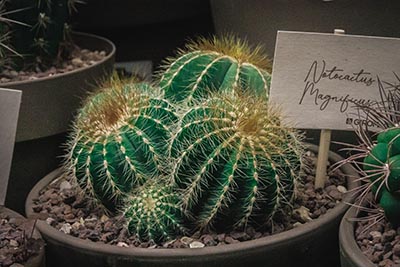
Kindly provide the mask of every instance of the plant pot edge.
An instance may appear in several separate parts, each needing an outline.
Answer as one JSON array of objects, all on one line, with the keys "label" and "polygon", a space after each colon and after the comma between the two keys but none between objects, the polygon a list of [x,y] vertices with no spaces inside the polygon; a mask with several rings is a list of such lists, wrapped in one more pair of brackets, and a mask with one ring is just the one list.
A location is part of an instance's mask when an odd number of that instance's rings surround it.
[{"label": "plant pot edge", "polygon": [[339,229],[339,236],[340,254],[342,267],[375,267],[377,266],[368,259],[362,252],[357,243],[355,239],[355,221],[352,221],[352,219],[357,218],[357,208],[353,206],[347,211],[341,221]]},{"label": "plant pot edge", "polygon": [[[87,240],[83,240],[63,233],[41,221],[38,222],[38,228],[44,237],[55,241],[60,244],[60,239],[63,246],[71,246],[92,253],[97,252],[111,256],[127,257],[148,258],[164,259],[193,258],[206,255],[214,257],[222,257],[227,254],[234,253],[242,253],[249,250],[261,250],[266,246],[280,246],[288,240],[299,238],[305,234],[309,234],[317,230],[321,225],[325,224],[334,219],[339,215],[345,212],[347,206],[344,202],[350,202],[354,198],[348,193],[343,202],[316,220],[299,227],[277,234],[249,241],[217,247],[206,247],[199,249],[166,249],[152,250],[144,248],[135,248],[133,249],[121,248],[114,245],[101,244]],[[38,182],[28,195],[25,208],[28,216],[33,214],[32,205],[33,207],[33,199],[38,195],[40,190],[48,184],[60,174],[61,169],[56,169]],[[353,182],[348,182],[349,189],[353,188],[356,186],[352,177],[356,174],[353,168],[349,165],[342,166],[342,171],[350,177],[347,178]],[[336,161],[342,158],[331,151],[329,159]],[[316,145],[310,145],[311,150],[316,151]]]}]

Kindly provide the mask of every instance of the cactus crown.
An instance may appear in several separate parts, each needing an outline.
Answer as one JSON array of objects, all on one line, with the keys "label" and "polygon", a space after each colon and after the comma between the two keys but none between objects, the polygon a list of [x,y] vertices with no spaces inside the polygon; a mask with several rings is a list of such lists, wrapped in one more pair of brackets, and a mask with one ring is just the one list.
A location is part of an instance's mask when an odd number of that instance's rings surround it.
[{"label": "cactus crown", "polygon": [[179,50],[177,58],[168,58],[159,78],[159,85],[164,92],[165,98],[175,103],[185,103],[191,105],[200,99],[208,97],[213,92],[233,91],[245,94],[249,89],[257,97],[268,98],[270,81],[271,80],[270,65],[266,55],[263,54],[260,46],[253,49],[245,42],[233,36],[229,36],[220,38],[214,37],[210,39],[200,38],[187,44],[185,49]]},{"label": "cactus crown", "polygon": [[270,72],[272,71],[270,59],[266,55],[263,48],[260,44],[252,48],[248,43],[248,41],[240,39],[234,35],[227,35],[220,37],[213,36],[210,38],[200,37],[196,40],[192,40],[186,44],[185,48],[178,51],[179,54],[182,55],[192,52],[199,51],[203,51],[214,52],[232,57],[240,62],[247,62],[252,64],[262,69],[264,69]]},{"label": "cactus crown", "polygon": [[117,79],[112,82],[110,87],[104,89],[90,97],[76,119],[73,132],[68,145],[68,154],[66,162],[67,169],[87,194],[110,210],[115,210],[122,200],[133,188],[142,184],[156,176],[164,173],[166,152],[171,135],[170,126],[174,124],[177,118],[174,112],[174,108],[166,101],[155,95],[157,90],[146,84],[129,84]]},{"label": "cactus crown", "polygon": [[273,215],[278,207],[289,205],[293,197],[294,189],[301,163],[302,149],[299,136],[296,132],[281,123],[281,117],[278,111],[266,105],[265,100],[247,96],[224,95],[213,96],[203,103],[192,108],[184,114],[179,127],[171,143],[171,155],[176,159],[173,173],[175,185],[183,190],[182,205],[196,217],[196,226],[200,228],[217,227],[220,222],[226,227],[240,228],[252,224],[256,226],[264,225]]}]

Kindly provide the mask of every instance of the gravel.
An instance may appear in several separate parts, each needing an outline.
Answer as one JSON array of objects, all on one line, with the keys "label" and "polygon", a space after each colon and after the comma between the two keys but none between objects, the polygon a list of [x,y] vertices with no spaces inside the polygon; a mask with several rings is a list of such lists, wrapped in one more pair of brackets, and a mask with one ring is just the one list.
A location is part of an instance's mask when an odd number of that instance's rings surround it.
[{"label": "gravel", "polygon": [[[380,267],[400,267],[400,227],[394,229],[386,219],[378,221],[373,221],[362,217],[380,214],[379,210],[371,204],[368,208],[371,208],[375,209],[375,213],[362,213],[358,219],[357,217],[355,236],[357,243],[363,253],[371,261]],[[372,196],[368,196],[371,200]]]},{"label": "gravel", "polygon": [[[57,179],[41,191],[39,197],[34,202],[33,210],[41,214],[40,218],[47,217],[46,222],[60,231],[78,238],[124,247],[165,248],[196,248],[206,246],[218,246],[243,242],[267,236],[289,230],[295,227],[300,227],[304,224],[314,220],[336,206],[342,200],[345,183],[345,176],[338,170],[330,173],[330,178],[327,183],[325,189],[314,190],[315,168],[308,168],[302,176],[302,183],[300,183],[298,193],[295,200],[293,212],[282,211],[277,213],[273,222],[262,229],[255,229],[250,226],[244,231],[236,231],[224,233],[216,232],[197,232],[191,236],[181,236],[174,240],[170,240],[162,244],[157,245],[152,242],[141,242],[136,236],[129,236],[128,231],[124,226],[125,222],[122,216],[111,216],[99,208],[91,206],[77,188],[68,186],[66,177],[61,177]],[[311,166],[316,161],[313,153],[309,152],[306,159]]]},{"label": "gravel", "polygon": [[32,230],[35,222],[32,220],[27,220],[23,218],[13,218],[6,214],[0,212],[0,267],[6,267],[11,266],[16,267],[21,266],[31,257],[37,255],[44,245],[43,240],[31,237]]},{"label": "gravel", "polygon": [[86,49],[80,49],[78,46],[72,53],[71,58],[60,63],[58,63],[46,69],[41,69],[37,67],[34,69],[26,69],[18,71],[11,69],[6,69],[0,72],[0,86],[2,82],[3,83],[22,81],[29,80],[35,80],[40,78],[49,77],[60,74],[72,71],[81,68],[91,66],[105,58],[107,52],[103,51],[90,51]]}]

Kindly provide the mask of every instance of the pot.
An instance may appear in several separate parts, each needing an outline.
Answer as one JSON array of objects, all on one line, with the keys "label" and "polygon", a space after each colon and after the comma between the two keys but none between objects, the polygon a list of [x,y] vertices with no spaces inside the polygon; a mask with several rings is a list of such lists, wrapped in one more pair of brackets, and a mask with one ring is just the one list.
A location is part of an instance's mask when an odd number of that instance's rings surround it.
[{"label": "pot", "polygon": [[[340,220],[348,207],[345,203],[340,203],[334,208],[316,220],[285,232],[255,240],[221,246],[192,249],[161,249],[125,248],[84,240],[66,235],[42,221],[38,221],[38,228],[47,242],[46,252],[48,265],[63,266],[149,266],[153,267],[206,266],[210,267],[231,266],[244,266],[248,265],[276,267],[303,266],[311,266],[337,267],[339,263],[338,240],[337,234]],[[34,202],[38,197],[41,190],[53,180],[60,176],[62,170],[55,170],[40,181],[31,191],[26,202],[26,212],[29,216],[34,214],[32,209]],[[356,185],[353,180],[358,176],[352,167],[346,165],[341,168],[348,177],[348,188],[352,190]],[[343,158],[330,151],[329,159],[336,162]],[[348,195],[344,198],[344,202],[349,202],[353,201],[353,196]],[[317,147],[312,145],[311,150],[316,151]]]},{"label": "pot", "polygon": [[17,128],[16,139],[6,202],[6,206],[20,213],[24,213],[24,200],[32,187],[39,179],[59,165],[61,152],[60,145],[66,141],[66,132],[69,128],[72,120],[84,97],[91,91],[95,89],[98,82],[103,80],[110,75],[113,69],[115,54],[115,47],[113,43],[106,39],[94,35],[74,32],[73,37],[76,44],[83,48],[106,51],[107,55],[104,59],[88,67],[78,69],[65,73],[29,81],[2,83],[1,87],[20,90],[23,92]]},{"label": "pot", "polygon": [[[39,253],[36,255],[29,258],[23,265],[25,267],[44,267],[45,265],[45,259],[44,255],[45,251],[44,247],[41,247]],[[18,213],[3,206],[0,206],[0,213],[8,215],[11,218],[24,218],[23,216]],[[41,238],[41,237],[40,233],[36,230],[34,230],[33,235],[33,237],[37,239]]]},{"label": "pot", "polygon": [[340,225],[339,234],[340,253],[341,267],[374,267],[378,266],[372,262],[364,255],[359,247],[356,242],[354,234],[355,232],[355,223],[357,222],[350,220],[356,218],[358,214],[356,207],[351,207],[345,214]]}]

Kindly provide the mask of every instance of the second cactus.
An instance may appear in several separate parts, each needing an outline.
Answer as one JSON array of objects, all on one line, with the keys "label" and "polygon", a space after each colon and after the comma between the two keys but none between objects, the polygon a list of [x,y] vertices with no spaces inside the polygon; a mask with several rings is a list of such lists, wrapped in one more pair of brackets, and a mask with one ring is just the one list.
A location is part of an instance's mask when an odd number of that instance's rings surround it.
[{"label": "second cactus", "polygon": [[69,171],[86,193],[110,210],[114,210],[126,194],[136,187],[142,184],[156,175],[162,175],[169,141],[171,137],[170,126],[175,122],[177,118],[171,105],[163,99],[150,95],[149,91],[155,90],[143,84],[125,84],[120,81],[114,81],[111,85],[89,99],[76,120],[73,134],[68,148],[69,154],[66,165]]},{"label": "second cactus", "polygon": [[222,223],[224,228],[242,228],[248,225],[260,226],[266,223],[278,209],[291,203],[302,159],[303,150],[299,137],[295,131],[283,125],[279,113],[267,105],[265,100],[242,96],[233,96],[231,94],[214,96],[204,103],[200,105],[192,107],[183,117],[179,128],[173,139],[171,146],[171,154],[175,158],[174,179],[176,186],[182,189],[184,193],[182,200],[183,207],[196,218],[193,222],[197,228],[217,227]]},{"label": "second cactus", "polygon": [[367,155],[364,160],[363,168],[365,172],[370,179],[372,184],[371,188],[376,197],[377,202],[385,212],[385,215],[392,224],[395,227],[400,225],[400,145],[400,127],[393,127],[382,131],[378,135],[376,144],[367,153]]}]

